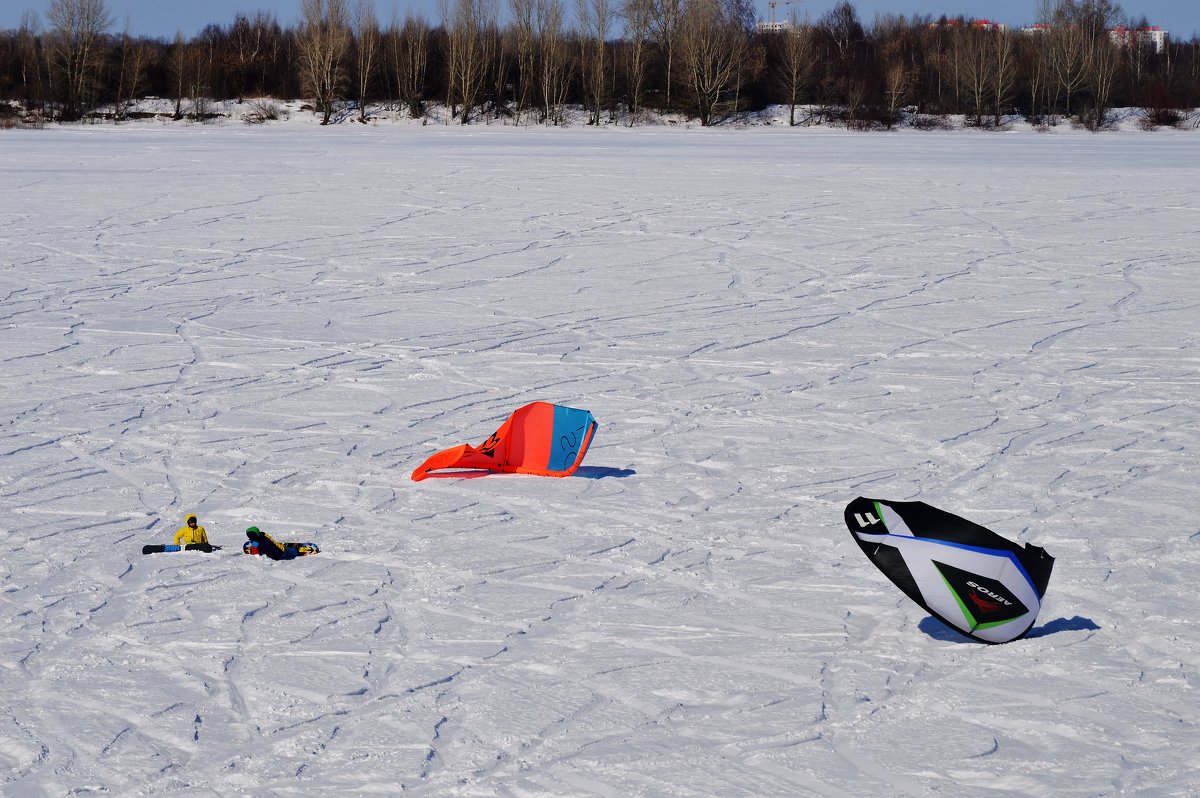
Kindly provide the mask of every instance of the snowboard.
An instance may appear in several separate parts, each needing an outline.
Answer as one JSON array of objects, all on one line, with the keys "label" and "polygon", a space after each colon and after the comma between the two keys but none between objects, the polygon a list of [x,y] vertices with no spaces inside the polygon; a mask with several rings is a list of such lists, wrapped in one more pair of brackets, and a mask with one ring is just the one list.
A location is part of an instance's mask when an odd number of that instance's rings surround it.
[{"label": "snowboard", "polygon": [[176,552],[185,550],[190,551],[201,551],[207,553],[218,550],[222,547],[209,544],[200,543],[202,544],[188,544],[184,546],[173,544],[150,544],[143,546],[142,553],[146,555],[155,553]]},{"label": "snowboard", "polygon": [[[282,542],[283,554],[279,559],[290,559],[300,556],[307,556],[319,553],[320,549],[314,542]],[[243,545],[243,554],[269,556],[258,543],[248,540]]]}]

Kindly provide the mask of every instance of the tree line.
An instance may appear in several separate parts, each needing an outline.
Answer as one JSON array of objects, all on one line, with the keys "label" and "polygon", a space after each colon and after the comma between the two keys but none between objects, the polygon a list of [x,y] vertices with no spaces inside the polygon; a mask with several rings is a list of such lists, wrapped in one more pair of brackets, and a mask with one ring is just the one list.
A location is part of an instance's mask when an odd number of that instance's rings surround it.
[{"label": "tree line", "polygon": [[307,101],[325,124],[353,113],[365,121],[370,108],[386,107],[420,118],[436,103],[461,125],[502,119],[516,123],[562,124],[568,107],[583,108],[589,124],[638,124],[649,113],[678,113],[710,125],[771,105],[787,106],[790,124],[835,123],[866,129],[901,124],[942,126],[947,115],[964,115],[972,126],[998,126],[1015,113],[1038,123],[1069,117],[1093,129],[1104,128],[1114,107],[1142,107],[1151,123],[1176,124],[1200,104],[1200,40],[1169,41],[1160,49],[1144,36],[1113,37],[1113,28],[1144,29],[1148,21],[1127,19],[1113,0],[1040,0],[1034,30],[1011,30],[967,18],[883,16],[866,25],[848,0],[814,21],[794,17],[772,31],[757,25],[750,0],[442,0],[437,25],[416,14],[380,21],[370,0],[300,0],[299,23],[285,28],[268,12],[237,15],[230,25],[210,25],[194,38],[154,39],[116,32],[105,0],[52,0],[43,18],[27,12],[18,30],[0,31],[0,113],[42,120],[127,119],[141,97],[173,99],[175,116],[205,117],[210,100],[269,98]]}]

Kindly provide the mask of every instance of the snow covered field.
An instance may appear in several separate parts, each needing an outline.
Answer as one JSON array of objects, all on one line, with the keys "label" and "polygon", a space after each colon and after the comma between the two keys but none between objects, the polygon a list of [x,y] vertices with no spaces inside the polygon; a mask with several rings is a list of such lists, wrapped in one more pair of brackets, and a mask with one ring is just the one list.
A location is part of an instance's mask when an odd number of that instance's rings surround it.
[{"label": "snow covered field", "polygon": [[[1200,441],[1200,166],[1194,134],[852,134],[839,131],[179,126],[145,125],[6,132],[0,140],[0,787],[3,795],[840,796],[1191,796],[1200,792],[1200,626],[1196,610]],[[1030,638],[992,648],[963,639],[909,601],[864,558],[842,522],[844,505],[857,496],[927,501],[1057,557],[1042,613]],[[436,449],[484,439],[513,408],[537,398],[592,410],[601,425],[582,469],[569,479],[504,476],[410,482],[409,471]],[[249,523],[284,538],[317,541],[321,555],[285,563],[237,554]],[[140,555],[142,544],[165,541],[193,510],[223,552]]]}]

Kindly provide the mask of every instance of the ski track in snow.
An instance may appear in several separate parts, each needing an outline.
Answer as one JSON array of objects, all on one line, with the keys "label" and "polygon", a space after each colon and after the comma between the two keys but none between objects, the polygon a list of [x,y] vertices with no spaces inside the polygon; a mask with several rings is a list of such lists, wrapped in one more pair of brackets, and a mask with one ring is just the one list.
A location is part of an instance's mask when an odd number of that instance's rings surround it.
[{"label": "ski track in snow", "polygon": [[[1191,598],[1200,552],[1195,516],[1200,323],[1200,174],[1189,135],[790,135],[783,131],[304,130],[136,126],[5,132],[0,200],[0,495],[1,793],[15,794],[660,796],[1192,795],[1200,791],[1200,640]],[[975,645],[923,614],[863,558],[841,522],[843,506],[857,495],[932,502],[1058,557],[1042,614],[1030,638],[996,648]],[[407,479],[432,450],[483,439],[514,407],[537,398],[590,409],[601,425],[584,466],[574,478]],[[281,564],[237,554],[247,524],[321,544],[321,555]],[[195,511],[223,552],[141,557],[140,545],[168,538]]]}]

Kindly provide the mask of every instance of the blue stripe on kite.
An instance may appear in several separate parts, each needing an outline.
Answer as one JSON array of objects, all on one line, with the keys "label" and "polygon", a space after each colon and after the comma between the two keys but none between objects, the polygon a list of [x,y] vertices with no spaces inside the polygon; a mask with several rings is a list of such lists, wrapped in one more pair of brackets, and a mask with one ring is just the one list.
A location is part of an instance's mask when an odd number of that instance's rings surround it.
[{"label": "blue stripe on kite", "polygon": [[[1037,592],[1035,584],[1013,551],[986,548],[912,535],[910,538],[933,544],[966,550],[990,556],[1005,556],[1015,565],[1031,587]],[[903,535],[898,535],[888,532],[881,537],[910,537]]]},{"label": "blue stripe on kite", "polygon": [[592,414],[588,411],[556,405],[554,409],[553,431],[547,470],[553,472],[566,470],[574,463],[584,442],[588,430],[592,422]]}]

